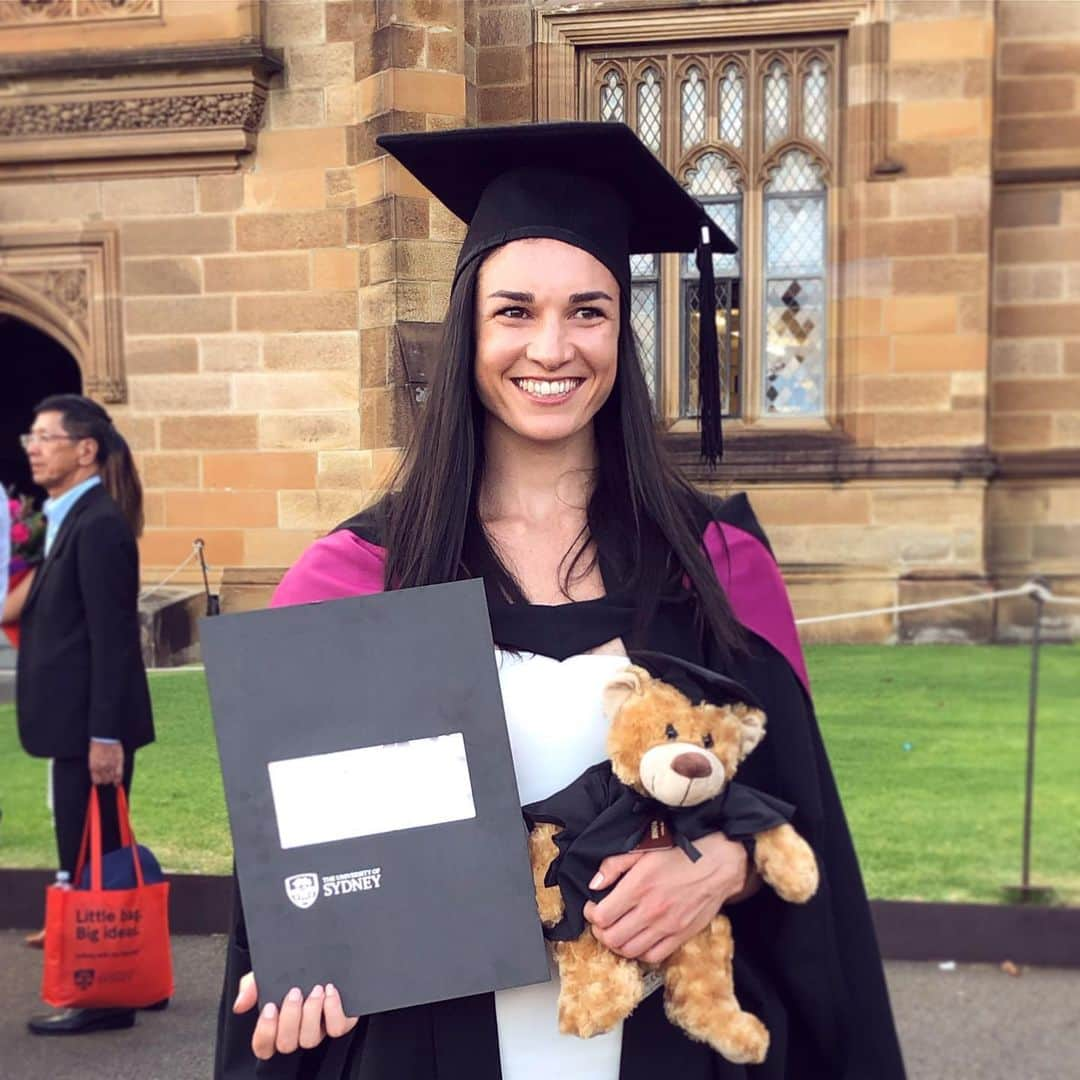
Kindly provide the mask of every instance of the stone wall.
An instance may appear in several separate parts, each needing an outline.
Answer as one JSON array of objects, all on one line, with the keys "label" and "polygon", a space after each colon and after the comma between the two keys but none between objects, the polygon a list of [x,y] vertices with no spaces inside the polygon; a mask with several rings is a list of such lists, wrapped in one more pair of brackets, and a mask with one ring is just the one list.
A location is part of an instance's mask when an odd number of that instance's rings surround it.
[{"label": "stone wall", "polygon": [[[409,427],[409,399],[396,341],[403,323],[436,323],[444,313],[462,225],[374,145],[381,132],[530,121],[541,91],[534,35],[547,6],[527,0],[269,0],[264,6],[169,0],[180,43],[196,24],[221,43],[258,38],[281,58],[282,72],[270,79],[262,128],[235,173],[176,168],[172,175],[87,175],[0,183],[0,231],[115,229],[128,402],[110,406],[136,450],[147,493],[146,576],[153,581],[182,560],[200,535],[216,572],[228,570],[229,606],[263,600],[273,578],[316,536],[374,497]],[[819,614],[967,591],[1043,569],[1071,589],[1080,578],[1080,511],[1075,456],[1080,447],[1080,261],[1080,136],[1080,5],[1009,0],[868,0],[848,32],[847,145],[835,197],[839,260],[835,270],[837,424],[814,457],[789,449],[790,471],[777,473],[771,451],[750,439],[732,445],[729,468],[709,483],[716,490],[748,488],[786,570],[799,613]],[[97,23],[82,41],[102,50],[148,50],[171,40],[156,21]],[[926,635],[927,625],[881,618],[810,631],[810,638],[875,640]],[[76,43],[72,27],[34,29],[35,48],[62,54]],[[12,55],[27,29],[0,29],[0,60]],[[946,613],[963,634],[986,636],[987,626]],[[754,5],[728,5],[738,18],[751,18]]]},{"label": "stone wall", "polygon": [[[1080,596],[1080,5],[1008,0],[1000,4],[998,18],[994,227],[994,259],[991,442],[1001,468],[987,508],[991,566],[998,580],[1011,584],[1040,573],[1059,591]],[[1019,634],[1030,618],[1030,605],[1020,603],[1005,613],[1005,633]],[[1061,607],[1053,612],[1055,633],[1080,632],[1080,617]]]}]

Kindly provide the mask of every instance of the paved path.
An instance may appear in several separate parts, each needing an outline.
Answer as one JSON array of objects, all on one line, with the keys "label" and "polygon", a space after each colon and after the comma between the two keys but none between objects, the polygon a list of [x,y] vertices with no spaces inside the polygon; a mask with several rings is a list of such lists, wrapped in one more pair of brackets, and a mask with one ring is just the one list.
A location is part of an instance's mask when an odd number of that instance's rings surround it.
[{"label": "paved path", "polygon": [[[1080,1075],[1080,970],[1026,969],[1020,977],[1010,977],[994,967],[971,965],[944,972],[935,964],[893,963],[887,968],[911,1080],[1056,1080]],[[222,937],[179,937],[174,940],[177,994],[169,1009],[161,1013],[139,1013],[135,1029],[70,1038],[36,1038],[25,1031],[25,1018],[35,1010],[42,954],[23,947],[21,932],[0,931],[0,1080],[210,1080],[212,1044],[224,944]]]}]

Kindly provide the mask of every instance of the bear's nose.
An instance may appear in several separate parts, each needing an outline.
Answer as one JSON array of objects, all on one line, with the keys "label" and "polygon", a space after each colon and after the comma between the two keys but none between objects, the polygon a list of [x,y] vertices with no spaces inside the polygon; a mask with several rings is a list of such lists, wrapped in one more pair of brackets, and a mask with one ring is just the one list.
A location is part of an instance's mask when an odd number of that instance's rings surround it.
[{"label": "bear's nose", "polygon": [[675,757],[671,766],[674,772],[687,779],[696,779],[708,777],[712,772],[712,766],[704,755],[694,752],[686,752]]}]

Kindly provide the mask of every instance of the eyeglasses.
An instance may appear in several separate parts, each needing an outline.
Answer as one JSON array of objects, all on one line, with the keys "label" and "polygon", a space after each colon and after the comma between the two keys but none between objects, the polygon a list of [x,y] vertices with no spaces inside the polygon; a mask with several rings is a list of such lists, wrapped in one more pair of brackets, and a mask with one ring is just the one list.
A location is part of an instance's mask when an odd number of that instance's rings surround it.
[{"label": "eyeglasses", "polygon": [[20,435],[19,440],[21,445],[24,450],[28,450],[32,444],[37,443],[47,444],[54,441],[79,441],[82,437],[49,433],[36,433],[32,432]]}]

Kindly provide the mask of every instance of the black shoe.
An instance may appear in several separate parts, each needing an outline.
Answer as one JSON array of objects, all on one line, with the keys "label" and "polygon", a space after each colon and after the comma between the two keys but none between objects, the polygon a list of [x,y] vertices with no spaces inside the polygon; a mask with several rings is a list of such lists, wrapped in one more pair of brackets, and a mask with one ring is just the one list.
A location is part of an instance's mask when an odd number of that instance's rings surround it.
[{"label": "black shoe", "polygon": [[64,1009],[56,1013],[32,1018],[28,1022],[27,1026],[32,1033],[39,1035],[64,1035],[79,1034],[99,1030],[107,1030],[129,1028],[133,1026],[135,1021],[135,1012],[131,1009]]},{"label": "black shoe", "polygon": [[165,998],[148,1005],[139,1007],[144,1011],[163,1011],[169,1006],[171,998]]}]

